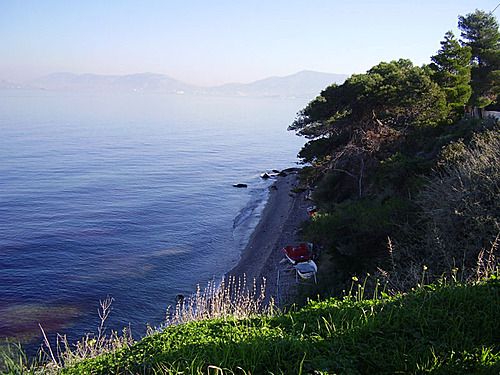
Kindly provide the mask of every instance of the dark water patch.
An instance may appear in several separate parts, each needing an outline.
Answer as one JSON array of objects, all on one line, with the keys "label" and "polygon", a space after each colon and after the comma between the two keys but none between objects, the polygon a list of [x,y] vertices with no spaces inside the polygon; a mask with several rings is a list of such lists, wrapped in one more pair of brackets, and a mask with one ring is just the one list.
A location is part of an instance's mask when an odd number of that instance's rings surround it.
[{"label": "dark water patch", "polygon": [[13,303],[8,306],[0,307],[0,337],[5,337],[12,341],[31,342],[39,339],[41,335],[40,324],[46,332],[51,333],[58,332],[62,332],[70,328],[81,315],[79,308],[75,306],[67,305],[64,306],[60,305],[47,306],[43,304],[27,303]]}]

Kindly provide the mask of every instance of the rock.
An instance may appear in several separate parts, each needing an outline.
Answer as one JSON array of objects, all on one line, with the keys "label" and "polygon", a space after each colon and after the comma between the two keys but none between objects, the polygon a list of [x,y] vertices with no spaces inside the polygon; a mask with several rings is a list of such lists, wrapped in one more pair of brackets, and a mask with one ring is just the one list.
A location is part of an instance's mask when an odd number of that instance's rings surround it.
[{"label": "rock", "polygon": [[277,174],[280,173],[280,170],[273,169],[272,172]]},{"label": "rock", "polygon": [[287,175],[287,173],[283,171],[282,170],[279,174],[278,172],[278,176],[282,177],[286,177]]},{"label": "rock", "polygon": [[247,188],[247,184],[241,183],[236,183],[238,184],[233,184],[233,187],[240,188]]},{"label": "rock", "polygon": [[298,173],[301,169],[302,168],[293,167],[292,168],[288,168],[283,170],[283,171],[280,172],[284,173],[282,172],[287,173]]},{"label": "rock", "polygon": [[264,173],[259,176],[263,179],[269,179],[270,177],[270,175],[268,173]]}]

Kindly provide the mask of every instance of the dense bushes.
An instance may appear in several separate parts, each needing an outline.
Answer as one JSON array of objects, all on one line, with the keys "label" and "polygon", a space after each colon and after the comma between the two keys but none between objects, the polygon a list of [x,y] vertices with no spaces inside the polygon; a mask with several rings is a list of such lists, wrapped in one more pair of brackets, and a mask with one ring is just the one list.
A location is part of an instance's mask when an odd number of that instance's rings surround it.
[{"label": "dense bushes", "polygon": [[444,149],[439,163],[440,167],[432,176],[418,197],[417,202],[421,209],[428,233],[432,233],[437,238],[434,242],[445,255],[445,259],[448,264],[453,262],[469,268],[475,264],[478,250],[491,247],[493,242],[500,232],[500,127],[475,136],[468,146],[460,141],[451,144]]},{"label": "dense bushes", "polygon": [[[348,264],[351,272],[391,270],[394,277],[399,280],[399,288],[404,289],[415,284],[423,267],[427,267],[429,277],[435,278],[456,268],[460,270],[462,278],[475,272],[478,255],[482,250],[489,250],[500,231],[500,125],[485,121],[465,121],[453,126],[443,125],[444,129],[439,132],[440,136],[429,140],[435,145],[446,144],[439,153],[418,153],[411,155],[399,151],[377,164],[366,179],[366,188],[371,194],[358,199],[356,187],[352,178],[340,172],[330,171],[319,181],[314,196],[321,210],[305,227],[304,233],[306,238],[321,245],[328,253],[335,255],[338,268],[339,256]],[[327,290],[338,293],[339,287],[322,285],[322,294]],[[343,281],[345,285],[349,283],[350,275],[346,273]],[[327,274],[333,271],[320,267]],[[390,240],[393,247],[387,247]]]},{"label": "dense bushes", "polygon": [[372,256],[384,249],[387,242],[387,237],[398,223],[404,222],[405,213],[408,209],[407,202],[395,197],[382,200],[368,198],[360,200],[345,201],[334,206],[330,212],[317,214],[306,227],[305,233],[308,239],[327,247],[336,249],[341,255],[361,256]]}]

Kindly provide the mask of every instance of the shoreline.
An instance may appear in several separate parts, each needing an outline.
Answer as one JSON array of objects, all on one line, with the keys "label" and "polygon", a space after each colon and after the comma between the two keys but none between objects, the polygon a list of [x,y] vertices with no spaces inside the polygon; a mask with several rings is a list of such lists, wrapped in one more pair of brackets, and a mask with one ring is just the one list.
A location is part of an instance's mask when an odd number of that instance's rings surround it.
[{"label": "shoreline", "polygon": [[289,171],[286,176],[278,176],[276,180],[269,188],[269,196],[261,215],[260,219],[249,238],[248,242],[241,254],[240,260],[226,275],[238,278],[245,276],[248,280],[257,280],[266,279],[266,300],[272,298],[279,307],[292,296],[296,288],[295,272],[291,269],[280,263],[284,257],[280,249],[287,245],[296,243],[300,241],[298,231],[303,221],[308,220],[307,209],[308,203],[305,199],[305,192],[293,193],[292,189],[298,186],[298,171]]}]

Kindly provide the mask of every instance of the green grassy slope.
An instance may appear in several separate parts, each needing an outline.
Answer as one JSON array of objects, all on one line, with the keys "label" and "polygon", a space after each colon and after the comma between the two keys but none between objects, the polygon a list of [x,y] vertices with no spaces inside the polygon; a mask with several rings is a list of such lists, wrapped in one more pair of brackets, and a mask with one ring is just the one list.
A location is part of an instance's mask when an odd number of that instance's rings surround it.
[{"label": "green grassy slope", "polygon": [[500,373],[500,281],[494,278],[478,284],[432,285],[404,295],[373,300],[357,301],[352,298],[311,303],[298,311],[271,317],[260,317],[242,320],[207,320],[167,328],[164,332],[147,337],[128,348],[90,360],[84,361],[62,372],[67,374],[150,373],[217,373],[215,366],[225,369],[227,373],[245,374],[349,373],[422,373],[430,371],[443,374]]}]

